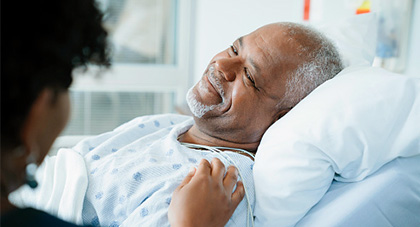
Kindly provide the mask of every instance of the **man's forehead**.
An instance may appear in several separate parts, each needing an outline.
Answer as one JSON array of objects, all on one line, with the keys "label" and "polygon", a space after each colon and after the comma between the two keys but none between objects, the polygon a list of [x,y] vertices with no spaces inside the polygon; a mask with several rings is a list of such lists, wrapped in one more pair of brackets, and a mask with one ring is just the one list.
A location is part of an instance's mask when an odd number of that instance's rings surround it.
[{"label": "man's forehead", "polygon": [[268,73],[272,73],[270,69],[274,69],[281,65],[282,61],[280,60],[286,56],[289,49],[285,44],[284,40],[280,37],[279,33],[270,34],[266,33],[265,34],[255,33],[256,34],[251,33],[251,34],[238,38],[237,41],[240,49],[246,49],[248,54],[247,60],[252,63],[259,68],[259,71],[265,71]]}]

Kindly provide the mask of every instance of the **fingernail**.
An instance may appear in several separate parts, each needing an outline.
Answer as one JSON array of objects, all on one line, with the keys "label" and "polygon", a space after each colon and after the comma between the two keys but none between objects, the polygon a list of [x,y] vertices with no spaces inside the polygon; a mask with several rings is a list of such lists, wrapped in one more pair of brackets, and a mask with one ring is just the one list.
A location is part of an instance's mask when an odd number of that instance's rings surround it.
[{"label": "fingernail", "polygon": [[196,169],[194,166],[190,168],[189,173],[195,173]]}]

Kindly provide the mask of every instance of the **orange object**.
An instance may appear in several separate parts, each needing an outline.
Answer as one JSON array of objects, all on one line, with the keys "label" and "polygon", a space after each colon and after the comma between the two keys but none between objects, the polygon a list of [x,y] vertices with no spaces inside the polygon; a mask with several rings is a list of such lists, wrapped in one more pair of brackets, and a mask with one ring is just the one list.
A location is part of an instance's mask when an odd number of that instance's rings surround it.
[{"label": "orange object", "polygon": [[370,8],[371,4],[369,0],[365,0],[360,7],[356,10],[356,14],[370,13],[368,12],[370,12]]},{"label": "orange object", "polygon": [[310,6],[310,0],[304,0],[304,13],[303,18],[306,22],[307,21],[309,20]]}]

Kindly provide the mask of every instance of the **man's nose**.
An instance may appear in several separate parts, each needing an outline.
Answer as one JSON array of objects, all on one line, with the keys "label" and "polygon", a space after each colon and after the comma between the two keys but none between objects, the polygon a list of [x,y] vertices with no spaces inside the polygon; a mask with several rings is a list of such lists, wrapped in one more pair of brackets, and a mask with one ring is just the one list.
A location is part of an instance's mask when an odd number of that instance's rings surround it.
[{"label": "man's nose", "polygon": [[226,80],[229,81],[234,81],[236,77],[236,73],[237,75],[239,72],[240,67],[241,63],[240,59],[234,58],[220,58],[222,59],[217,59],[215,62],[215,69],[223,73]]}]

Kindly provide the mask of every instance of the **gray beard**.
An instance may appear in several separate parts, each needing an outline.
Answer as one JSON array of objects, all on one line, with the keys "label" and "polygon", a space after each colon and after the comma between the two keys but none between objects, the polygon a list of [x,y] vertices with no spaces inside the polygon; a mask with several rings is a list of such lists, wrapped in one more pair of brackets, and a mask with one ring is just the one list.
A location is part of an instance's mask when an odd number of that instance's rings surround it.
[{"label": "gray beard", "polygon": [[214,109],[217,105],[213,105],[209,106],[201,103],[202,102],[197,101],[196,96],[192,91],[194,87],[193,87],[188,90],[186,98],[190,110],[195,117],[200,118],[206,113],[209,111]]},{"label": "gray beard", "polygon": [[[214,105],[206,105],[198,101],[197,100],[196,96],[192,91],[194,87],[190,88],[188,92],[186,97],[188,106],[195,117],[200,118],[205,114],[210,111],[217,107],[218,105],[222,105],[224,102],[224,91],[220,81],[215,75],[215,69],[212,65],[209,69],[208,79],[215,85],[220,92],[222,97],[222,101],[220,104]],[[202,86],[201,81],[198,86]]]}]

